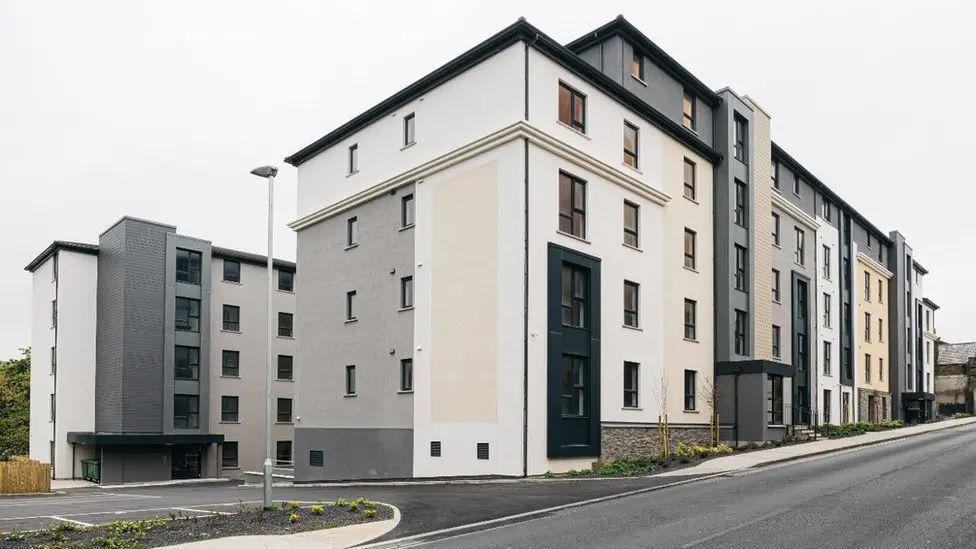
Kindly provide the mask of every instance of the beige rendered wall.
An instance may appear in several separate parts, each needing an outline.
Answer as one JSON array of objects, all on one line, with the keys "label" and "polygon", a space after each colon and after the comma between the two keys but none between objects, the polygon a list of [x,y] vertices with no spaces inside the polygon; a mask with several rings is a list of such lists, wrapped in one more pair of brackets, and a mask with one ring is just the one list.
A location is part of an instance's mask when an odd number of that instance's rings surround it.
[{"label": "beige rendered wall", "polygon": [[[889,382],[887,370],[889,366],[888,319],[888,282],[892,274],[863,254],[857,254],[854,290],[858,299],[857,316],[854,320],[856,331],[854,335],[857,352],[855,356],[856,372],[856,383],[858,387],[885,392],[889,392]],[[870,381],[865,380],[865,354],[871,355]],[[870,314],[870,341],[865,339],[865,313]],[[869,295],[865,296],[865,273],[869,274],[871,287]],[[884,296],[884,302],[879,302],[878,284],[885,285],[880,295]],[[879,319],[883,328],[879,334]],[[883,367],[879,367],[879,361],[883,361]]]},{"label": "beige rendered wall", "polygon": [[773,360],[772,351],[772,279],[773,257],[772,187],[771,144],[771,120],[769,114],[751,98],[747,96],[743,101],[754,109],[753,125],[752,176],[753,205],[750,217],[753,243],[751,252],[754,266],[752,304],[754,315],[754,355],[756,359]]}]

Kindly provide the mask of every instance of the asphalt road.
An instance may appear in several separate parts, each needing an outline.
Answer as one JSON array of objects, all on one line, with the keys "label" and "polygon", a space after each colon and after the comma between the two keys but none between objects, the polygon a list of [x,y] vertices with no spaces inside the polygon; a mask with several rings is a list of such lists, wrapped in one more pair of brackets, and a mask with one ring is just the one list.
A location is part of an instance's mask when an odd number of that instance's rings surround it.
[{"label": "asphalt road", "polygon": [[774,548],[790,547],[883,548],[907,547],[976,548],[976,424],[847,452],[780,465],[556,512],[547,516],[442,539],[424,547],[479,548],[671,547]]}]

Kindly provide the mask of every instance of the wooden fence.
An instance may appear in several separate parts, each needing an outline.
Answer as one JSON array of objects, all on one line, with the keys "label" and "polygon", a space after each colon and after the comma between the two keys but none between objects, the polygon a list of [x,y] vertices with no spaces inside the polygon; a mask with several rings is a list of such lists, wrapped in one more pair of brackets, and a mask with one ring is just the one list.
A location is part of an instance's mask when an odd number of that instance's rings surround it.
[{"label": "wooden fence", "polygon": [[47,493],[51,488],[51,472],[50,465],[22,458],[15,458],[10,461],[0,462],[0,494]]}]

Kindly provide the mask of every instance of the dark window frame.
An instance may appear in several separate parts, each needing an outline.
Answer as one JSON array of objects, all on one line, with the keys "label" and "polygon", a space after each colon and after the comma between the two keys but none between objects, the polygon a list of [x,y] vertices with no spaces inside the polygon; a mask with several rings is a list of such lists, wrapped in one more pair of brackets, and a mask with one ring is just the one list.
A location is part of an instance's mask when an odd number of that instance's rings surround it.
[{"label": "dark window frame", "polygon": [[640,363],[628,361],[624,361],[623,378],[623,407],[630,409],[638,409],[640,405],[639,395]]},{"label": "dark window frame", "polygon": [[[173,423],[173,428],[176,429],[190,430],[199,429],[199,395],[178,394],[174,394]],[[177,415],[179,406],[176,404],[181,400],[185,400],[187,412],[185,416]],[[178,421],[182,418],[182,422]]]},{"label": "dark window frame", "polygon": [[747,315],[745,311],[736,309],[734,315],[734,353],[741,356],[748,356],[747,328]]},{"label": "dark window frame", "polygon": [[745,182],[735,178],[735,197],[734,220],[735,224],[744,228],[748,228],[748,188]]},{"label": "dark window frame", "polygon": [[561,416],[565,418],[586,418],[590,412],[588,379],[589,381],[589,358],[570,354],[563,354],[561,359],[562,365],[562,389],[560,395],[560,408]]},{"label": "dark window frame", "polygon": [[346,226],[346,248],[350,248],[358,245],[358,216],[354,216],[347,219]]},{"label": "dark window frame", "polygon": [[355,314],[354,308],[355,304],[355,299],[357,294],[357,290],[351,290],[346,292],[346,313],[345,318],[347,322],[351,322],[359,319]]},{"label": "dark window frame", "polygon": [[347,156],[347,175],[352,175],[358,173],[358,143],[354,143],[348,147]]},{"label": "dark window frame", "polygon": [[[624,157],[623,161],[625,165],[632,167],[636,170],[639,169],[639,138],[640,131],[638,127],[630,122],[624,121],[623,155]],[[633,136],[633,149],[628,149],[627,143],[628,141],[628,131],[632,132]]]},{"label": "dark window frame", "polygon": [[[221,375],[231,377],[240,377],[240,352],[236,350],[222,350],[221,361]],[[233,366],[229,368],[228,359],[233,356]],[[234,373],[228,373],[232,371]]]},{"label": "dark window frame", "polygon": [[[240,333],[240,307],[235,305],[226,304],[222,304],[222,330],[232,332]],[[233,319],[236,313],[236,320]]]},{"label": "dark window frame", "polygon": [[685,411],[693,411],[697,409],[697,371],[686,369],[684,372],[684,391],[683,406]]},{"label": "dark window frame", "polygon": [[684,302],[684,339],[692,341],[697,341],[697,301],[685,297]]},{"label": "dark window frame", "polygon": [[282,355],[277,355],[276,368],[276,380],[293,381],[294,377],[294,357],[291,355]]},{"label": "dark window frame", "polygon": [[[686,128],[697,133],[697,103],[695,94],[686,89],[683,91],[682,112],[682,125]],[[687,111],[686,105],[690,107],[690,112]]]},{"label": "dark window frame", "polygon": [[278,269],[277,285],[277,289],[284,292],[293,293],[294,291],[294,272],[289,270],[282,269]]},{"label": "dark window frame", "polygon": [[[200,313],[201,303],[199,299],[188,298],[177,296],[175,299],[175,310],[174,327],[175,331],[182,331],[196,333],[200,333]],[[181,302],[190,305],[186,311],[185,319],[181,317]]]},{"label": "dark window frame", "polygon": [[[640,206],[628,200],[624,200],[623,233],[623,240],[624,244],[634,248],[639,248],[640,242]],[[630,228],[628,214],[633,213],[634,226]]]},{"label": "dark window frame", "polygon": [[415,300],[413,275],[400,278],[400,310],[406,310],[413,309]]},{"label": "dark window frame", "polygon": [[415,124],[416,120],[416,116],[415,112],[412,112],[403,117],[403,147],[407,147],[416,143],[416,128]]},{"label": "dark window frame", "polygon": [[645,66],[644,57],[637,49],[632,46],[632,55],[630,71],[631,76],[645,83]]},{"label": "dark window frame", "polygon": [[[697,166],[695,162],[686,157],[684,160],[684,165],[685,169],[683,173],[683,193],[684,197],[697,202]],[[691,177],[691,181],[689,183],[687,175],[690,173]],[[690,167],[690,172],[686,169]]]},{"label": "dark window frame", "polygon": [[772,356],[775,358],[782,358],[781,349],[781,327],[777,325],[772,325]]},{"label": "dark window frame", "polygon": [[782,425],[784,418],[784,412],[783,408],[784,404],[783,393],[783,376],[772,374],[767,374],[767,425]]},{"label": "dark window frame", "polygon": [[734,116],[734,131],[733,154],[734,158],[738,160],[744,164],[748,165],[746,150],[747,146],[747,135],[748,121],[737,113]]},{"label": "dark window frame", "polygon": [[[632,328],[640,328],[640,284],[636,282],[624,279],[623,319],[624,326]],[[628,300],[629,296],[628,291],[631,291],[633,296],[633,306],[629,307]]]},{"label": "dark window frame", "polygon": [[406,229],[415,226],[416,219],[415,200],[415,195],[411,193],[401,197],[401,229]]},{"label": "dark window frame", "polygon": [[[559,176],[559,205],[558,212],[560,232],[582,239],[586,239],[587,182],[560,169]],[[568,185],[569,201],[569,211],[563,211],[563,195],[568,188],[564,185]],[[564,221],[568,222],[568,227],[564,227]],[[582,196],[577,202],[578,195]],[[577,206],[578,202],[582,206]]]},{"label": "dark window frame", "polygon": [[[686,227],[684,230],[684,267],[691,270],[697,270],[697,232]],[[689,241],[690,243],[690,252],[689,249]]]},{"label": "dark window frame", "polygon": [[221,395],[221,423],[239,423],[239,397],[230,395]]},{"label": "dark window frame", "polygon": [[276,423],[293,423],[293,398],[279,397],[276,400]]},{"label": "dark window frame", "polygon": [[[557,120],[575,131],[586,135],[586,115],[587,117],[586,95],[565,83],[566,82],[559,81],[558,97]],[[567,101],[567,118],[563,120],[563,96],[565,92]],[[579,120],[577,117],[577,106],[579,106],[580,114]]]},{"label": "dark window frame", "polygon": [[352,396],[357,394],[356,379],[356,365],[347,365],[345,368],[345,395]]},{"label": "dark window frame", "polygon": [[278,328],[277,332],[279,337],[285,337],[290,338],[294,337],[294,317],[293,313],[283,312],[278,312]]},{"label": "dark window frame", "polygon": [[773,240],[773,244],[777,246],[781,246],[781,216],[776,212],[772,212],[773,226],[773,230],[772,234]]},{"label": "dark window frame", "polygon": [[748,252],[746,248],[739,245],[734,245],[735,253],[734,289],[748,294],[748,281],[747,277],[748,267]]},{"label": "dark window frame", "polygon": [[[237,283],[241,283],[241,261],[224,258],[222,261],[222,280],[226,282]],[[233,268],[229,272],[228,268],[232,266],[236,267],[236,273],[233,272]]]},{"label": "dark window frame", "polygon": [[[174,379],[181,380],[199,380],[200,358],[200,348],[197,346],[175,345],[174,350]],[[180,364],[181,352],[185,359],[185,366],[181,367]],[[180,374],[181,370],[189,370],[189,377]],[[195,353],[195,363],[192,359]]]},{"label": "dark window frame", "polygon": [[[588,324],[588,312],[589,292],[588,285],[590,272],[576,265],[563,262],[561,270],[561,325],[574,328],[585,328]],[[569,282],[569,287],[565,286]]]},{"label": "dark window frame", "polygon": [[[221,467],[224,469],[235,469],[239,468],[239,445],[238,441],[227,441],[225,440],[221,447]],[[233,448],[233,452],[228,452],[231,448]]]},{"label": "dark window frame", "polygon": [[[202,275],[202,251],[176,247],[176,282],[195,285],[201,285]],[[185,261],[185,268],[181,268],[181,264]],[[193,258],[196,258],[195,267]],[[186,255],[184,260],[182,255]]]},{"label": "dark window frame", "polygon": [[413,358],[405,358],[400,360],[400,392],[413,392],[414,387],[413,384]]},{"label": "dark window frame", "polygon": [[275,465],[281,467],[288,467],[293,465],[293,445],[292,441],[276,441]]}]

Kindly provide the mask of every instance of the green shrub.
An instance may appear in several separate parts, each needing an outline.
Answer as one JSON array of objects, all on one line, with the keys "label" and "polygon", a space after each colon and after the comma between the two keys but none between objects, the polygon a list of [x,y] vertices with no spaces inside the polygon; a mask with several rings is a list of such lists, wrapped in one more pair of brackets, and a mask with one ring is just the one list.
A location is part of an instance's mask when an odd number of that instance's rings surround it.
[{"label": "green shrub", "polygon": [[547,470],[542,476],[544,477],[542,478],[550,479],[555,477],[555,475],[551,470]]},{"label": "green shrub", "polygon": [[335,500],[335,505],[339,507],[345,507],[350,504],[345,499],[340,497]]},{"label": "green shrub", "polygon": [[348,510],[351,512],[358,512],[360,508],[360,504],[359,503],[354,501],[348,505]]},{"label": "green shrub", "polygon": [[310,512],[315,515],[321,515],[324,513],[325,507],[320,504],[316,504],[318,505],[313,505],[309,507]]},{"label": "green shrub", "polygon": [[288,518],[289,522],[293,524],[298,522],[300,519],[300,515],[297,513],[291,513]]},{"label": "green shrub", "polygon": [[377,513],[376,509],[366,509],[363,514],[365,518],[370,519],[376,518],[377,517]]},{"label": "green shrub", "polygon": [[290,510],[296,510],[300,508],[300,505],[298,501],[290,501],[285,504],[285,507]]},{"label": "green shrub", "polygon": [[278,504],[275,503],[271,503],[273,504],[269,507],[268,511],[273,512],[275,512],[279,510],[279,508]]}]

